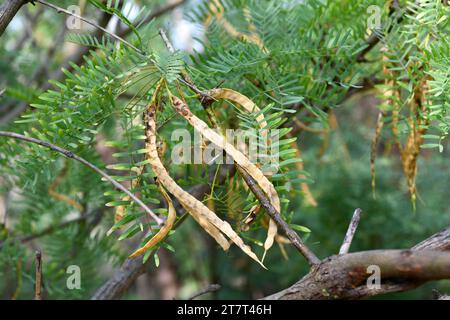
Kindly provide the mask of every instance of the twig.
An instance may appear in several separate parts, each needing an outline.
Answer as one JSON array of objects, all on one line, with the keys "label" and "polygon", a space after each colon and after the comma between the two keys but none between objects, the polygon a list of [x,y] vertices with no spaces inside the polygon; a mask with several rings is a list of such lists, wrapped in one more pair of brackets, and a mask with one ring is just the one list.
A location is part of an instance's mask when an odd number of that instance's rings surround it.
[{"label": "twig", "polygon": [[50,3],[49,3],[44,0],[36,0],[36,2],[41,3],[41,4],[49,7],[55,10],[59,13],[63,13],[67,15],[72,16],[85,22],[101,30],[115,39],[123,43],[134,50],[141,54],[145,54],[145,52],[140,49],[139,49],[121,37],[111,32],[99,25],[95,22],[91,20],[85,18],[81,16]]},{"label": "twig", "polygon": [[159,30],[159,33],[165,45],[169,51],[169,52],[173,53],[175,52],[174,48],[172,44],[168,38],[165,32],[161,27]]},{"label": "twig", "polygon": [[62,154],[68,158],[73,159],[81,163],[92,170],[98,173],[108,181],[115,187],[125,193],[135,202],[148,214],[156,221],[158,225],[163,225],[163,220],[153,213],[153,211],[147,206],[138,198],[126,188],[121,184],[119,183],[106,173],[91,163],[70,151],[57,146],[48,142],[18,134],[17,133],[0,131],[0,136],[8,137],[25,141],[37,144],[45,147]]},{"label": "twig", "polygon": [[[292,286],[263,299],[359,299],[371,296],[393,292],[399,292],[416,288],[431,280],[450,278],[449,270],[450,262],[449,252],[450,248],[450,226],[444,230],[426,239],[409,250],[377,250],[357,252],[344,255],[335,255],[323,260],[324,262]],[[365,279],[371,275],[366,272],[368,265],[378,265],[382,271],[383,280],[381,287],[377,289],[367,286]],[[421,254],[424,264],[411,263],[411,259],[421,259]],[[347,262],[352,261],[360,261],[351,267]],[[440,270],[436,265],[443,263]],[[426,258],[430,253],[433,257]],[[370,261],[372,259],[377,261]]]},{"label": "twig", "polygon": [[297,233],[291,229],[289,225],[283,219],[278,211],[274,207],[264,192],[256,182],[246,171],[242,169],[237,166],[237,168],[242,177],[267,213],[288,238],[296,249],[303,255],[311,266],[316,265],[320,263],[320,259],[307,247]]},{"label": "twig", "polygon": [[366,43],[367,47],[364,49],[357,55],[356,60],[358,62],[366,62],[367,60],[365,57],[366,54],[370,51],[378,44],[380,40],[380,37],[375,31],[367,38]]},{"label": "twig", "polygon": [[299,130],[301,130],[312,133],[317,134],[325,134],[329,132],[329,129],[327,128],[313,128],[308,126],[302,122],[297,118],[294,118],[293,122]]},{"label": "twig", "polygon": [[[84,63],[83,57],[89,53],[90,48],[83,45],[78,51],[63,62],[61,67],[52,76],[53,79],[61,79],[65,74],[60,70],[65,68],[68,72],[73,70],[73,64],[78,65]],[[158,17],[166,13],[180,5],[186,1],[184,0],[159,8],[156,8],[153,12],[142,21],[138,25],[145,24]],[[124,39],[133,29],[127,26],[126,28],[118,32],[118,35]],[[106,27],[109,21],[107,13],[98,23],[101,26]],[[102,35],[100,32],[97,32],[91,35],[98,38]],[[97,31],[101,31],[100,29]]]},{"label": "twig", "polygon": [[[89,53],[90,47],[82,46],[72,55],[63,62],[58,69],[49,77],[55,80],[61,80],[65,75],[61,70],[73,71],[73,65],[78,65],[84,63],[83,57]],[[177,2],[171,3],[165,6],[157,8],[151,12],[152,13],[142,20],[138,25],[143,25],[158,17],[167,13],[186,2],[186,0],[178,0]],[[5,115],[0,117],[0,125],[7,123],[22,113],[27,108],[28,104],[26,103],[22,103],[11,110],[11,106],[3,108],[9,112]],[[105,12],[104,12],[103,16],[99,19],[97,32],[92,33],[93,37],[99,38],[112,16]],[[133,30],[128,26],[116,34],[122,38],[124,38]],[[46,82],[41,88],[43,92],[51,87],[51,82]]]},{"label": "twig", "polygon": [[347,254],[351,245],[353,238],[359,223],[362,210],[358,207],[354,212],[346,234],[343,242],[340,248],[339,253],[340,254]]},{"label": "twig", "polygon": [[218,284],[211,284],[204,288],[203,288],[188,298],[186,299],[188,300],[192,300],[200,296],[205,294],[210,293],[217,291],[221,289],[221,286]]},{"label": "twig", "polygon": [[35,274],[35,300],[42,300],[42,291],[41,293],[42,285],[42,254],[40,250],[37,250],[35,256],[36,269]]}]

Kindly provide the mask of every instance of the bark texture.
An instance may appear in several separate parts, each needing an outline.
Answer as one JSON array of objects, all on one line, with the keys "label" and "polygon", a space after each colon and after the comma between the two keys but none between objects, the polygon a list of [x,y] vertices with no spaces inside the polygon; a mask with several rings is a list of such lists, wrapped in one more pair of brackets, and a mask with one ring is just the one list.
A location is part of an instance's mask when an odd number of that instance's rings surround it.
[{"label": "bark texture", "polygon": [[[269,296],[263,299],[287,300],[334,299],[357,299],[392,292],[410,290],[432,280],[446,279],[450,278],[450,227],[432,236],[408,250],[375,250],[332,256],[323,260],[320,264],[312,268],[308,274],[289,288]],[[367,272],[367,268],[373,264],[380,268],[381,284],[380,288],[367,287],[367,278],[372,274]]]}]

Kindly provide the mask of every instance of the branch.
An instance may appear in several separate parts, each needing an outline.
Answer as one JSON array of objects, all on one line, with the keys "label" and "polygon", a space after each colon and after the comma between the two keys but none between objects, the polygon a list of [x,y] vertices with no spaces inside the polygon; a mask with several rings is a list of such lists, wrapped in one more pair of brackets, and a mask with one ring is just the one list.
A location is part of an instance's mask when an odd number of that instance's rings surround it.
[{"label": "branch", "polygon": [[27,0],[6,0],[0,7],[0,38],[11,21],[17,13],[22,6],[28,2],[30,2]]},{"label": "branch", "polygon": [[99,25],[94,21],[88,19],[69,11],[63,8],[57,6],[53,4],[49,3],[44,0],[34,0],[37,2],[56,10],[59,13],[63,13],[67,15],[72,16],[91,25],[109,35],[113,38],[123,43],[137,52],[141,54],[145,54],[145,52],[139,49],[121,37],[109,31],[103,27]]},{"label": "branch", "polygon": [[339,254],[347,254],[349,251],[350,246],[359,223],[361,214],[361,209],[357,208],[354,212],[345,237],[343,242],[339,251]]},{"label": "branch", "polygon": [[263,191],[253,178],[244,170],[238,167],[239,172],[250,189],[256,197],[269,216],[274,220],[280,230],[286,235],[293,245],[306,259],[311,266],[313,266],[320,263],[320,259],[307,247],[295,231],[292,230],[288,224],[282,218],[280,214],[274,207]]},{"label": "branch", "polygon": [[[377,250],[334,256],[325,259],[314,269],[291,287],[269,296],[263,299],[358,299],[370,296],[413,289],[431,280],[450,279],[450,228],[445,230],[430,237],[409,250]],[[366,272],[369,265],[377,265],[381,271],[381,284],[379,288],[367,286],[367,279],[371,274]]]},{"label": "branch", "polygon": [[[23,236],[19,236],[12,239],[13,242],[18,241],[22,243],[25,243],[36,239],[50,234],[56,231],[67,227],[73,224],[83,222],[92,217],[93,219],[93,224],[96,225],[105,211],[104,207],[98,209],[86,214],[70,220],[63,222],[57,225],[52,225],[36,233],[29,235]],[[0,241],[0,249],[2,248],[6,241]]]},{"label": "branch", "polygon": [[[211,101],[204,98],[214,99],[208,95],[198,88],[192,81],[189,76],[186,72],[182,72],[182,79],[180,79],[180,81],[200,96],[201,101],[200,101],[204,109],[208,109],[209,105]],[[167,36],[165,32],[162,28],[159,28],[159,33],[165,45],[169,51],[170,52],[174,54],[175,50],[173,46]]]},{"label": "branch", "polygon": [[[146,264],[142,264],[142,258],[138,258],[134,259],[127,259],[123,264],[120,269],[114,272],[113,276],[104,283],[96,292],[91,299],[96,300],[106,300],[119,299],[129,288],[133,284],[137,278],[145,272],[145,267],[151,259],[148,259]],[[187,192],[200,200],[202,199],[211,192],[211,187],[207,184],[202,184],[191,187]],[[220,184],[225,181],[226,177],[234,172],[234,166],[230,165],[223,165],[219,176],[215,181]],[[173,227],[174,230],[179,227],[184,218],[187,214],[181,204],[174,201],[174,206],[178,214],[182,216]],[[215,170],[210,170],[209,180],[214,182]]]},{"label": "branch", "polygon": [[[265,193],[248,173],[237,165],[236,166],[238,171],[255,196],[269,215],[290,240],[294,246],[306,259],[311,266],[319,263],[321,261],[315,255],[303,242],[296,232],[292,230],[286,222],[282,218],[280,214],[273,206]],[[194,91],[199,94],[200,102],[207,113],[210,121],[214,127],[217,127],[217,121],[214,114],[210,111],[209,107],[211,102],[211,98],[196,86],[185,72],[182,73],[183,82]],[[170,52],[174,52],[173,47],[163,29],[159,29],[159,33],[167,48]]]},{"label": "branch", "polygon": [[[157,8],[149,15],[145,19],[138,23],[139,26],[143,25],[148,23],[154,19],[159,17],[169,12],[183,3],[187,0],[180,0],[178,1],[163,7]],[[73,70],[72,63],[74,63],[77,65],[83,63],[83,57],[89,53],[90,48],[83,46],[74,54],[65,61],[62,65],[61,69],[63,68],[69,71]],[[100,20],[98,24],[103,27],[106,27],[109,21],[109,14],[105,12],[103,16]],[[128,26],[116,34],[120,37],[124,38],[132,32],[132,28],[128,27]],[[54,77],[52,78],[59,79],[64,76],[64,73],[60,70],[52,76]],[[101,36],[102,30],[98,28],[98,32],[92,35],[97,38]]]},{"label": "branch", "polygon": [[[364,49],[357,55],[356,60],[358,62],[367,62],[365,55],[373,49],[380,41],[380,37],[378,33],[374,31],[373,31],[369,37],[367,38],[366,43],[367,47]],[[399,10],[400,8],[398,1],[399,0],[391,0],[391,3],[389,9],[389,14],[387,15],[391,16],[394,12]],[[400,17],[397,22],[399,22],[404,18]],[[392,27],[390,28],[389,28],[388,32],[391,31]]]},{"label": "branch", "polygon": [[100,169],[83,158],[76,155],[70,151],[59,147],[53,144],[37,139],[12,132],[8,132],[0,131],[0,136],[2,136],[21,140],[37,144],[43,146],[52,150],[60,153],[66,157],[77,161],[99,174],[108,181],[115,187],[125,193],[135,202],[160,225],[163,225],[163,220],[154,214],[152,210],[145,205],[142,201],[121,184],[119,183],[106,173]]},{"label": "branch", "polygon": [[379,35],[375,32],[372,32],[366,41],[366,43],[367,47],[364,49],[357,55],[356,60],[358,62],[365,62],[367,61],[365,57],[366,54],[370,51],[379,43],[380,39]]}]

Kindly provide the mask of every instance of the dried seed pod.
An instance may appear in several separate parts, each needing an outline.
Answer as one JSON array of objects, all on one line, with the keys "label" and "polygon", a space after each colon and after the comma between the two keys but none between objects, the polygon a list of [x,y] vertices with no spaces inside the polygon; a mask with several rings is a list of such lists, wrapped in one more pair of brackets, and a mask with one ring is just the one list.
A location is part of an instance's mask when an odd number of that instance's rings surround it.
[{"label": "dried seed pod", "polygon": [[128,257],[133,258],[139,256],[143,254],[149,250],[165,238],[172,228],[176,219],[176,212],[174,207],[172,201],[167,193],[162,186],[158,182],[158,185],[160,192],[165,199],[167,203],[168,207],[168,215],[167,219],[164,224],[158,232],[141,248],[137,250]]},{"label": "dried seed pod", "polygon": [[[246,96],[238,92],[231,89],[223,88],[216,88],[218,89],[213,89],[207,92],[207,95],[214,99],[225,99],[233,102],[237,104],[250,113],[259,113],[260,109],[253,101]],[[273,246],[274,239],[277,234],[277,227],[275,222],[270,218],[268,229],[268,234],[265,241],[264,246],[265,251],[263,257],[265,257],[266,252]],[[267,123],[263,114],[261,112],[256,118],[260,128],[262,129],[261,134],[263,137],[267,139],[268,132],[267,127]],[[278,195],[275,190],[276,197],[274,196],[272,203],[279,213],[281,209]],[[260,209],[260,206],[255,208],[252,214],[256,216]],[[262,189],[267,193],[268,189],[266,189],[261,185]],[[271,176],[273,173],[266,173],[267,176]],[[247,220],[252,222],[253,220]],[[270,141],[267,143],[270,144]]]},{"label": "dried seed pod", "polygon": [[[156,140],[156,124],[155,117],[156,109],[155,105],[150,104],[145,114],[146,130],[146,137],[147,135],[146,146],[151,166],[158,180],[171,194],[175,196],[187,211],[198,221],[206,221],[228,237],[232,241],[244,252],[250,257],[259,263],[262,267],[266,268],[253,252],[249,246],[245,244],[236,232],[232,228],[228,222],[222,220],[206,206],[200,201],[182,189],[172,178],[164,167],[158,155]],[[179,112],[188,116],[190,112],[187,108],[183,108],[181,100],[178,99],[176,108]],[[224,239],[217,241],[224,248]],[[206,229],[211,235],[211,229]]]}]

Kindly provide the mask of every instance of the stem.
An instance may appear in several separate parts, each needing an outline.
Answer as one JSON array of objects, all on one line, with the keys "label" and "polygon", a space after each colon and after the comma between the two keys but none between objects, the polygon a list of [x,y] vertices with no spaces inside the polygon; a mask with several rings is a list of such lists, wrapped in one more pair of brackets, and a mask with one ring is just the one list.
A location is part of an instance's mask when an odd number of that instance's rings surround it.
[{"label": "stem", "polygon": [[[275,209],[265,193],[251,176],[240,167],[237,164],[236,167],[244,180],[263,207],[269,215],[275,222],[280,229],[284,232],[294,246],[306,259],[311,266],[318,264],[320,260],[304,243],[295,231],[293,231],[290,227],[282,218],[279,212]],[[183,72],[182,75],[184,85],[185,84],[195,92],[199,94],[199,98],[202,105],[206,112],[211,123],[215,127],[217,127],[217,122],[214,113],[210,112],[209,109],[210,104],[213,98],[201,91],[193,82],[190,78],[187,73]],[[159,29],[159,33],[169,51],[173,53],[174,49],[163,29]]]},{"label": "stem", "polygon": [[22,6],[29,1],[25,0],[6,0],[0,7],[0,36],[2,35],[9,24],[14,17]]}]

